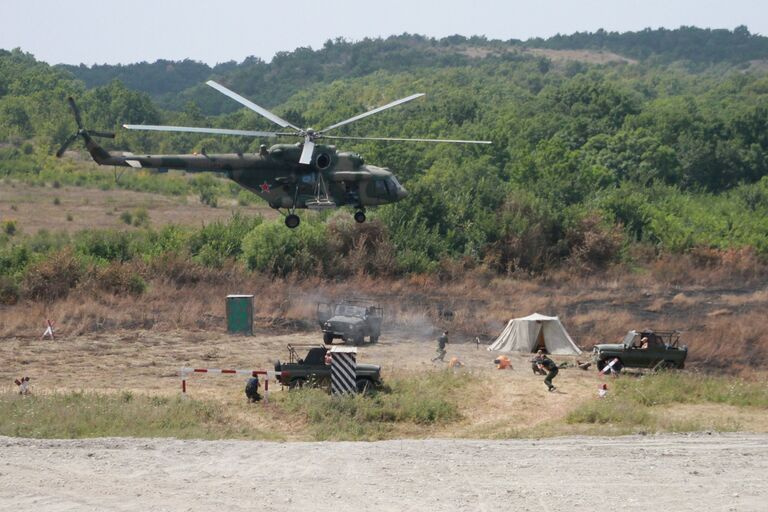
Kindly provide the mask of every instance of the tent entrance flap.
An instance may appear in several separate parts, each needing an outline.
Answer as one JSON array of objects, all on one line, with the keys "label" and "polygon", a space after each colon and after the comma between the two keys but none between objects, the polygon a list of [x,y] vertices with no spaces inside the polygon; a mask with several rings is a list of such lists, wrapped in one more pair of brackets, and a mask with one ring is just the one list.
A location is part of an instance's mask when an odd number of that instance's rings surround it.
[{"label": "tent entrance flap", "polygon": [[487,349],[492,351],[513,352],[534,352],[541,348],[552,354],[567,355],[572,354],[577,355],[582,352],[573,341],[560,321],[558,317],[549,317],[535,313],[529,316],[510,320],[501,334]]}]

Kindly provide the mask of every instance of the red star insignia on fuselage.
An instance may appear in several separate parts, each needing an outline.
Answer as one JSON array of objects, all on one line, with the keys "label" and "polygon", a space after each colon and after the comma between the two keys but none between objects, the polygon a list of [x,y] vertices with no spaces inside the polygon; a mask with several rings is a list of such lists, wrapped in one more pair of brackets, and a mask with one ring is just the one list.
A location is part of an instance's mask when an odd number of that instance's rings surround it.
[{"label": "red star insignia on fuselage", "polygon": [[266,193],[270,192],[270,186],[266,181],[260,185],[261,191]]}]

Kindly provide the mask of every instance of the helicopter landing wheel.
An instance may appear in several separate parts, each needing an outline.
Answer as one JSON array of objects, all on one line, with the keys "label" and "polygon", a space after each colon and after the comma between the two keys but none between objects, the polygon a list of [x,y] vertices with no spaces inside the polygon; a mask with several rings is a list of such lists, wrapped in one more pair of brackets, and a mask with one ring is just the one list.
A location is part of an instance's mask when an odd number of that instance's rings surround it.
[{"label": "helicopter landing wheel", "polygon": [[289,228],[293,229],[299,226],[300,222],[300,219],[298,215],[292,214],[290,214],[285,217],[285,225]]},{"label": "helicopter landing wheel", "polygon": [[366,219],[366,217],[365,213],[361,210],[358,211],[354,213],[354,220],[358,223],[364,223]]}]

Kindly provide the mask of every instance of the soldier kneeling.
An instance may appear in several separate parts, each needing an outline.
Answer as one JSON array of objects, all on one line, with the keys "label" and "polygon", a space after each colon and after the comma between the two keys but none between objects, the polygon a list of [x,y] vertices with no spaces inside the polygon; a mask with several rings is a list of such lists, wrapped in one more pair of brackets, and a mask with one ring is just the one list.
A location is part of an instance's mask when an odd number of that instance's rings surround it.
[{"label": "soldier kneeling", "polygon": [[256,402],[261,400],[261,396],[258,391],[260,384],[258,377],[253,377],[248,380],[245,389],[245,393],[247,397],[249,402]]}]

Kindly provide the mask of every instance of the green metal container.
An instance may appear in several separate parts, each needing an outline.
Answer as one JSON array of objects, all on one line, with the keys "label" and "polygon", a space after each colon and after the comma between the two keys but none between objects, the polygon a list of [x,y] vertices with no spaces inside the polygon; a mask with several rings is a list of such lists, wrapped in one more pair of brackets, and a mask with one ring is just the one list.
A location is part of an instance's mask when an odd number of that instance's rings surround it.
[{"label": "green metal container", "polygon": [[253,335],[253,295],[227,295],[226,307],[227,327],[228,333],[233,333]]}]

